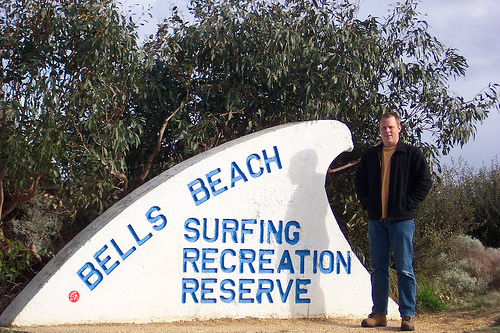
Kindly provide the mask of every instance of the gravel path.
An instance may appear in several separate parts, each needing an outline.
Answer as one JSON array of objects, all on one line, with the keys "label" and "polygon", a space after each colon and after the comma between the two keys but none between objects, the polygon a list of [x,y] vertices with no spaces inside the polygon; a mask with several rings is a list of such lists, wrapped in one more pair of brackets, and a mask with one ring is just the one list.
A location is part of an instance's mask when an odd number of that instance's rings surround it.
[{"label": "gravel path", "polygon": [[[342,318],[320,319],[258,319],[246,318],[244,319],[221,319],[205,321],[187,321],[171,323],[158,323],[141,325],[123,324],[89,325],[45,327],[32,327],[6,328],[0,329],[0,333],[24,332],[51,333],[74,332],[97,333],[119,333],[144,332],[148,333],[165,332],[185,333],[189,332],[206,333],[255,333],[260,332],[281,333],[296,332],[300,333],[309,332],[313,333],[326,332],[392,332],[399,331],[400,320],[389,320],[387,328],[360,328],[360,319]],[[426,332],[430,333],[445,332],[500,332],[500,326],[492,327],[499,314],[494,312],[484,316],[479,316],[465,312],[460,313],[431,315],[427,314],[419,316],[415,319],[416,332]]]}]

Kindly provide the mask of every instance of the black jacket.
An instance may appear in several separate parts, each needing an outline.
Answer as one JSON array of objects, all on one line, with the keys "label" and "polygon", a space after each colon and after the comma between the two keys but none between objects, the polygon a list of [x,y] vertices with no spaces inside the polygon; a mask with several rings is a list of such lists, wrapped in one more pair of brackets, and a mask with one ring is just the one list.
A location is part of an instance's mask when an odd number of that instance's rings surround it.
[{"label": "black jacket", "polygon": [[[391,220],[403,220],[414,219],[416,208],[425,198],[431,189],[432,183],[429,167],[421,151],[415,147],[399,141],[396,149],[391,158],[389,192],[387,218]],[[381,219],[382,210],[381,203],[381,167],[382,151],[383,143],[367,150],[363,155],[359,163],[355,179],[355,185],[358,198],[364,209],[368,209],[368,215],[369,219]]]}]

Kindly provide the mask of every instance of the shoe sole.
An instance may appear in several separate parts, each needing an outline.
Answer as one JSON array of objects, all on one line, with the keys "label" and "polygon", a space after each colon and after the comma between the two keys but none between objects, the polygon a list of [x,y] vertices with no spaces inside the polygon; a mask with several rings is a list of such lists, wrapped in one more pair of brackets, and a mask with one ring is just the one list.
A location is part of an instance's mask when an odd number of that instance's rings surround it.
[{"label": "shoe sole", "polygon": [[371,325],[363,323],[362,324],[362,325],[360,326],[369,328],[378,327],[386,327],[387,325],[387,323],[383,324]]}]

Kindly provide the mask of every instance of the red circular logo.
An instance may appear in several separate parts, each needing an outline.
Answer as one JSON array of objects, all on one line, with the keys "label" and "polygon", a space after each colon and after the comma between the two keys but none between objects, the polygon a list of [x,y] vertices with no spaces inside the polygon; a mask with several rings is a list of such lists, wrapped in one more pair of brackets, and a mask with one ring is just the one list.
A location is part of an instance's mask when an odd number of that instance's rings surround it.
[{"label": "red circular logo", "polygon": [[74,290],[70,292],[68,297],[69,297],[70,302],[75,303],[79,300],[80,296],[78,292],[79,291]]}]

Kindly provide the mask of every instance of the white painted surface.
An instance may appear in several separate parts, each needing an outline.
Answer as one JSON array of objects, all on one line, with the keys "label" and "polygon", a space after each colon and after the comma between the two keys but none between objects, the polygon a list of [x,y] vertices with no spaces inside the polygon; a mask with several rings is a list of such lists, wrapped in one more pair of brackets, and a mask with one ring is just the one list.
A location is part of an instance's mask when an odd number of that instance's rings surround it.
[{"label": "white painted surface", "polygon": [[[333,159],[341,153],[353,149],[350,133],[345,125],[336,121],[317,121],[283,125],[240,138],[194,157],[161,174],[110,208],[85,229],[46,266],[0,316],[0,324],[21,326],[94,323],[140,323],[226,317],[244,317],[365,316],[371,309],[369,274],[355,256],[340,229],[329,206],[324,186],[327,169]],[[194,181],[193,192],[200,184],[199,177],[204,183],[211,197],[201,203],[204,191],[193,196],[188,185]],[[205,217],[209,226],[205,239],[215,236],[215,221],[219,218],[219,237],[214,243],[204,239],[202,225]],[[282,220],[281,245],[274,235],[267,235],[269,219],[278,230]],[[199,272],[194,271],[193,264],[182,256],[191,257],[198,251],[200,259],[195,262]],[[323,264],[314,268],[315,252],[318,257],[323,253]],[[196,282],[199,286],[195,294],[198,304],[188,291]],[[212,182],[215,195],[208,184],[207,174],[213,171]],[[390,302],[390,315],[397,315],[396,303]],[[96,277],[86,265],[103,275],[98,284]],[[230,227],[236,223],[238,227],[234,242]],[[328,259],[334,255],[332,272]],[[225,222],[227,232],[222,233],[223,218]],[[201,232],[198,240],[194,228]],[[256,259],[249,264],[253,252]],[[270,159],[266,168],[265,155]],[[78,301],[73,297],[78,291]],[[185,286],[183,302],[183,280]]]}]

